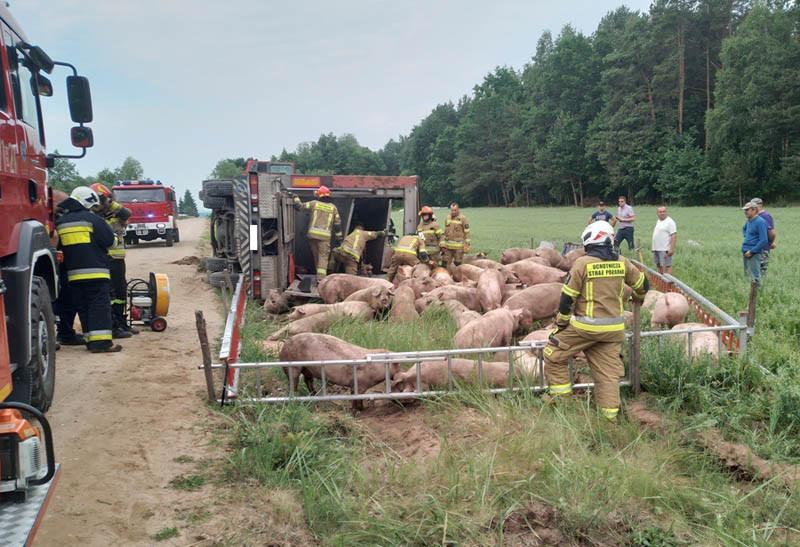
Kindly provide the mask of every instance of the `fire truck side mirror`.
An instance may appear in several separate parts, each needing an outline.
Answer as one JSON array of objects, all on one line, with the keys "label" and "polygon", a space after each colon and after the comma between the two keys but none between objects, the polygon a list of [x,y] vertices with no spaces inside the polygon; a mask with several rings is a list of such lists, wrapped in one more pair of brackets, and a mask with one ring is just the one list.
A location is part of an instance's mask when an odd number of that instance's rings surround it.
[{"label": "fire truck side mirror", "polygon": [[93,146],[93,133],[91,128],[84,126],[76,126],[71,129],[70,133],[72,145],[78,148],[89,148]]},{"label": "fire truck side mirror", "polygon": [[18,49],[24,52],[37,68],[49,74],[52,73],[55,63],[41,47],[37,46],[33,46],[23,41],[18,43]]},{"label": "fire truck side mirror", "polygon": [[71,118],[73,122],[80,123],[88,123],[92,121],[93,117],[90,88],[88,79],[83,76],[67,76],[67,92]]}]

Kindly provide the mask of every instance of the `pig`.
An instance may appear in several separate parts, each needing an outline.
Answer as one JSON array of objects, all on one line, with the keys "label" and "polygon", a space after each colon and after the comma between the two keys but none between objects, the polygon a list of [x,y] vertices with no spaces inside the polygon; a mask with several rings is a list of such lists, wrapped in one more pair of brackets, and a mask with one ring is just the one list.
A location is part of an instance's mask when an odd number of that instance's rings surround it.
[{"label": "pig", "polygon": [[453,282],[453,278],[446,268],[438,267],[431,272],[431,276],[434,280],[438,282],[440,286],[454,283]]},{"label": "pig", "polygon": [[409,265],[399,265],[393,283],[396,288],[399,284],[408,279],[412,278],[413,271],[413,267]]},{"label": "pig", "polygon": [[[369,354],[389,353],[384,349],[367,349],[346,342],[330,335],[315,333],[301,333],[293,336],[286,341],[280,351],[279,356],[280,361],[308,361],[364,358]],[[363,393],[370,388],[386,380],[386,364],[375,362],[355,366],[359,393]],[[296,386],[300,375],[302,375],[310,393],[315,393],[314,379],[321,378],[321,367],[288,367],[284,368],[291,385]],[[324,367],[327,382],[346,387],[353,388],[353,367],[348,365],[328,365]],[[402,370],[398,363],[388,364],[390,379]],[[360,408],[360,401],[356,401],[353,406]]]},{"label": "pig", "polygon": [[540,245],[535,251],[537,256],[545,258],[549,261],[551,267],[556,267],[560,265],[564,257],[554,248]]},{"label": "pig", "polygon": [[398,286],[409,285],[413,290],[415,295],[415,299],[421,297],[425,294],[439,287],[439,284],[431,277],[424,277],[420,278],[412,278],[405,281]]},{"label": "pig", "polygon": [[677,324],[685,322],[689,309],[689,304],[687,299],[679,293],[670,292],[664,294],[657,300],[652,315],[651,322],[656,325],[665,325],[671,328]]},{"label": "pig", "polygon": [[510,284],[507,283],[503,285],[502,292],[502,302],[503,304],[508,301],[508,299],[522,291],[524,287],[520,283]]},{"label": "pig", "polygon": [[[480,311],[481,307],[480,300],[476,289],[453,284],[455,285],[446,285],[435,289],[426,294],[415,303],[418,312],[421,313],[427,306],[436,301],[457,300],[473,311]],[[419,308],[421,303],[422,309]]]},{"label": "pig", "polygon": [[324,331],[335,319],[345,316],[364,321],[371,319],[374,315],[374,311],[367,303],[358,301],[340,303],[341,307],[318,313],[293,321],[269,337],[269,340],[278,340],[287,335],[293,335],[301,333]]},{"label": "pig", "polygon": [[567,274],[562,270],[524,260],[509,265],[508,268],[514,272],[522,283],[530,286],[545,283],[563,282]]},{"label": "pig", "polygon": [[361,277],[349,274],[331,274],[320,281],[318,285],[318,293],[324,302],[330,304],[343,301],[354,292],[369,287],[382,286],[388,289],[392,287],[392,283],[380,278],[374,278]]},{"label": "pig", "polygon": [[507,300],[503,305],[506,308],[511,310],[518,309],[524,309],[529,312],[528,316],[521,322],[520,326],[528,330],[534,321],[552,317],[557,314],[563,285],[560,283],[545,283],[536,285],[524,289]]},{"label": "pig", "polygon": [[[493,388],[506,387],[508,383],[508,362],[485,361],[481,363],[480,372],[477,362],[470,359],[452,358],[450,366],[453,382],[479,384],[482,380],[485,386]],[[414,365],[406,371],[399,372],[392,378],[392,392],[417,392],[417,367],[419,367],[420,382],[419,391],[424,391],[430,388],[443,388],[449,385],[447,360],[436,360]]]},{"label": "pig", "polygon": [[[716,361],[719,357],[719,347],[718,332],[708,331],[706,332],[697,332],[692,334],[692,340],[691,355],[689,355],[688,338],[688,334],[674,335],[670,338],[677,339],[685,339],[684,352],[689,358],[694,359],[699,357],[704,354],[708,354]],[[680,323],[673,326],[671,330],[683,330],[688,329],[693,330],[707,327],[707,325],[700,323]]]},{"label": "pig", "polygon": [[498,347],[507,345],[511,343],[514,332],[518,329],[524,310],[510,310],[506,308],[500,308],[491,311],[467,324],[458,331],[454,338],[455,347],[460,348],[487,347]]},{"label": "pig", "polygon": [[409,280],[398,287],[395,291],[392,307],[389,314],[389,321],[398,322],[403,322],[412,321],[419,318],[419,315],[415,308],[415,294],[414,290],[411,286]]},{"label": "pig", "polygon": [[647,291],[644,298],[642,305],[642,309],[647,309],[652,313],[654,310],[657,302],[663,294],[663,293],[657,290],[652,289]]},{"label": "pig", "polygon": [[499,308],[502,301],[502,289],[505,284],[505,276],[499,270],[487,269],[482,272],[478,280],[477,290],[482,309],[486,312]]},{"label": "pig", "polygon": [[527,262],[544,265],[545,266],[551,266],[550,260],[545,257],[540,256],[536,256],[523,259],[512,264],[517,264],[523,262]]},{"label": "pig", "polygon": [[374,310],[379,311],[387,309],[391,304],[393,295],[392,290],[384,286],[375,286],[359,290],[353,293],[343,300],[346,302],[359,301],[368,303]]},{"label": "pig", "polygon": [[500,262],[505,265],[513,263],[526,258],[537,256],[535,249],[524,248],[520,248],[511,248],[504,250],[501,254],[501,258]]},{"label": "pig", "polygon": [[[323,304],[311,303],[295,307],[289,315],[287,316],[289,320],[294,321],[321,313],[341,314],[348,315],[361,313],[364,307],[365,302],[359,301],[346,301],[333,304]],[[375,311],[380,311],[367,303],[366,304]]]},{"label": "pig", "polygon": [[489,268],[500,269],[503,267],[503,264],[493,260],[485,258],[481,259],[476,259],[470,264],[479,267],[483,269]]},{"label": "pig", "polygon": [[551,334],[552,334],[555,328],[555,324],[550,324],[550,325],[541,329],[535,330],[526,335],[521,341],[526,342],[546,342]]},{"label": "pig", "polygon": [[488,255],[484,252],[477,252],[479,253],[465,255],[463,256],[462,263],[468,264],[472,264],[475,260],[485,259]]},{"label": "pig", "polygon": [[475,311],[469,309],[458,301],[456,300],[449,300],[442,302],[437,303],[446,308],[459,329],[460,329],[468,323],[473,320],[481,317],[481,314]]},{"label": "pig", "polygon": [[565,271],[570,271],[576,260],[581,257],[585,255],[585,251],[582,247],[568,252],[563,258],[560,263],[557,267]]},{"label": "pig", "polygon": [[425,263],[419,263],[413,267],[412,272],[412,277],[417,278],[430,277],[431,273],[431,269],[429,265]]},{"label": "pig", "polygon": [[287,295],[283,292],[276,289],[270,289],[264,303],[264,308],[268,313],[275,314],[280,314],[289,310],[289,300]]},{"label": "pig", "polygon": [[478,278],[483,271],[483,269],[477,266],[470,264],[462,264],[454,268],[453,277],[455,281],[461,282],[467,279],[477,282]]}]

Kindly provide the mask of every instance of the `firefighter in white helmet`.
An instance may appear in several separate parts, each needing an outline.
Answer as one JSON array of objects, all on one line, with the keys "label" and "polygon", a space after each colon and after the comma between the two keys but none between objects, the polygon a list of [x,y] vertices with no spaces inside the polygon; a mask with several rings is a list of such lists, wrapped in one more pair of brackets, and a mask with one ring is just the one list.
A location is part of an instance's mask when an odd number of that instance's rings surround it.
[{"label": "firefighter in white helmet", "polygon": [[628,259],[619,255],[614,248],[614,229],[608,222],[600,221],[591,224],[583,231],[582,240],[587,254],[576,260],[563,287],[556,323],[557,328],[550,336],[544,354],[550,395],[570,395],[572,391],[568,368],[568,359],[583,350],[590,365],[595,384],[595,399],[602,415],[610,420],[615,420],[620,407],[619,380],[624,374],[624,366],[620,355],[625,336],[623,291],[625,283],[632,288],[635,296],[641,298],[648,289],[647,278]]}]

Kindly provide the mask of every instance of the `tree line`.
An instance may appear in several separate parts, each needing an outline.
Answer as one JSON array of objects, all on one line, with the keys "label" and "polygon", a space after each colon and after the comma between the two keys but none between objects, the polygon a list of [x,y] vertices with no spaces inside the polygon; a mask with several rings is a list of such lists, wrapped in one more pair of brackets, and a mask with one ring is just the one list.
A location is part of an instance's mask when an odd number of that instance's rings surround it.
[{"label": "tree line", "polygon": [[520,69],[498,67],[458,101],[438,105],[405,136],[391,140],[377,152],[360,145],[353,135],[324,134],[315,142],[300,144],[294,152],[283,151],[272,160],[295,161],[300,174],[418,174],[423,202],[441,205],[456,199],[467,205],[591,204],[595,200],[625,194],[633,201],[667,201],[691,204],[743,202],[744,196],[761,195],[772,202],[798,199],[800,188],[800,7],[789,1],[703,0],[655,0],[646,14],[621,7],[605,15],[592,35],[584,35],[568,25],[555,37],[546,31],[539,39],[531,60]]}]

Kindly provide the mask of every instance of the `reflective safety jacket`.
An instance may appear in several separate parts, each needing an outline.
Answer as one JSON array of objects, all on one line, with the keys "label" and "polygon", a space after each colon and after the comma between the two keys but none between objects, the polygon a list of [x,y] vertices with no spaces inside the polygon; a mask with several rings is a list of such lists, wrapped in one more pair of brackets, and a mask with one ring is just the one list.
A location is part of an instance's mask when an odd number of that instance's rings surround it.
[{"label": "reflective safety jacket", "polygon": [[464,249],[464,243],[470,244],[470,231],[468,219],[462,214],[460,214],[456,217],[449,216],[445,219],[444,240],[444,247],[448,249],[457,250]]},{"label": "reflective safety jacket", "polygon": [[418,252],[425,251],[424,242],[416,235],[405,235],[400,238],[395,247],[394,252],[417,256]]},{"label": "reflective safety jacket", "polygon": [[433,219],[427,222],[421,221],[417,228],[417,232],[423,236],[426,250],[430,254],[438,253],[441,240],[444,234],[444,232],[436,221]]},{"label": "reflective safety jacket", "polygon": [[59,238],[59,249],[63,250],[64,262],[64,267],[69,283],[76,282],[102,280],[110,280],[108,249],[114,242],[114,232],[104,219],[86,209],[79,202],[69,197],[58,205],[65,211],[56,221],[56,228]]},{"label": "reflective safety jacket", "polygon": [[131,216],[131,211],[115,201],[111,201],[108,208],[104,213],[103,216],[111,228],[115,235],[114,243],[109,247],[108,254],[112,259],[125,259],[126,253],[124,240],[125,228],[127,219]]},{"label": "reflective safety jacket", "polygon": [[341,250],[349,256],[355,259],[357,262],[360,261],[367,242],[376,239],[378,236],[378,232],[374,231],[368,231],[356,228],[344,240],[341,246]]},{"label": "reflective safety jacket", "polygon": [[578,329],[592,333],[624,331],[624,285],[629,285],[635,292],[641,292],[645,283],[645,275],[641,272],[626,258],[621,256],[616,260],[604,260],[591,256],[583,256],[576,260],[570,272],[569,279],[562,288],[562,293],[575,300],[570,324]]},{"label": "reflective safety jacket", "polygon": [[310,239],[323,240],[328,241],[331,237],[332,230],[335,230],[335,236],[340,239],[342,238],[341,227],[341,219],[337,208],[333,203],[314,200],[306,202],[302,202],[299,198],[295,197],[294,201],[295,207],[311,212],[311,217],[308,229],[307,234]]}]

